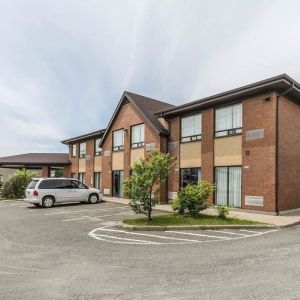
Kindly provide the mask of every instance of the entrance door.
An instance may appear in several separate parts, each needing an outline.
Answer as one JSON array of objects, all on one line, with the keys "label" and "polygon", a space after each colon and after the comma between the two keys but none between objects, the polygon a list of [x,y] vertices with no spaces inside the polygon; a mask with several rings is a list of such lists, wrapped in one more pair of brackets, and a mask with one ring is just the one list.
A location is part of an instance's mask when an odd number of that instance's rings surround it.
[{"label": "entrance door", "polygon": [[123,197],[123,171],[113,171],[113,197]]},{"label": "entrance door", "polygon": [[241,167],[216,167],[215,171],[216,173],[216,205],[227,205],[233,207],[241,207]]}]

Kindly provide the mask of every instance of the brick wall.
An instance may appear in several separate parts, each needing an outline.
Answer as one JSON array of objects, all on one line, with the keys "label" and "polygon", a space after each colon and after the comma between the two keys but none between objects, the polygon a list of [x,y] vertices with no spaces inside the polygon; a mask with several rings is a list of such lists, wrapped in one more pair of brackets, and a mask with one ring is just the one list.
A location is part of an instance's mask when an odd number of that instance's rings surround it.
[{"label": "brick wall", "polygon": [[94,138],[92,139],[86,140],[86,171],[85,169],[86,176],[85,180],[86,184],[92,187],[94,186],[93,178],[94,172],[94,158],[95,140]]},{"label": "brick wall", "polygon": [[278,138],[279,136],[278,170],[278,175],[279,179],[278,186],[278,205],[280,211],[295,209],[300,207],[300,129],[300,106],[289,100],[283,97],[279,97],[279,131]]},{"label": "brick wall", "polygon": [[[275,212],[275,204],[276,190],[275,181],[276,175],[275,171],[276,161],[276,93],[265,95],[263,95],[243,101],[243,138],[242,147],[243,153],[242,160],[243,164],[242,175],[242,207],[249,209],[262,210],[271,212]],[[263,207],[257,206],[246,206],[244,202],[246,195],[251,196],[263,196],[264,200],[264,204]],[[264,129],[264,138],[254,140],[246,141],[246,131],[254,130],[257,129]],[[267,97],[271,97],[270,101],[262,100]],[[246,155],[245,150],[250,151],[250,155]]]}]

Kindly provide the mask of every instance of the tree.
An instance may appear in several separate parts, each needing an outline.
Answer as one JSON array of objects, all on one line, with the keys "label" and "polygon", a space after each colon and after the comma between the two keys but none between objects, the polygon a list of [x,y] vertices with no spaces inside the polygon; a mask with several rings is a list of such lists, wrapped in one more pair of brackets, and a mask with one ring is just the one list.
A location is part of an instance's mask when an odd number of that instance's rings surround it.
[{"label": "tree", "polygon": [[38,173],[30,171],[24,169],[16,171],[3,185],[2,197],[7,198],[20,198],[25,197],[25,192],[27,185],[31,182],[32,178],[36,177]]},{"label": "tree", "polygon": [[55,169],[54,172],[54,177],[63,177],[64,175],[64,170],[62,169]]},{"label": "tree", "polygon": [[130,198],[130,207],[137,213],[142,213],[147,215],[149,220],[151,220],[152,208],[159,202],[157,197],[159,190],[160,185],[165,182],[171,167],[175,164],[176,157],[172,157],[168,154],[162,153],[158,151],[153,151],[149,156],[134,163],[132,167],[132,173],[130,177],[124,182],[124,188],[126,197]]},{"label": "tree", "polygon": [[207,181],[201,181],[198,185],[194,184],[190,184],[185,187],[178,192],[178,196],[175,200],[171,201],[172,208],[180,214],[187,214],[193,217],[198,216],[201,211],[207,208],[207,203],[209,196],[215,191],[215,186],[211,183]]}]

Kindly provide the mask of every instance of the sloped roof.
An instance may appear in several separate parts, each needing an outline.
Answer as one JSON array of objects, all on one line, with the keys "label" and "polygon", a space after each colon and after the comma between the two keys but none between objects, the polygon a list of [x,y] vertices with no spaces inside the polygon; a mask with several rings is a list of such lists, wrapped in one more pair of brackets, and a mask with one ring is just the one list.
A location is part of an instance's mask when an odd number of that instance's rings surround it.
[{"label": "sloped roof", "polygon": [[28,154],[13,155],[15,156],[0,157],[0,166],[9,165],[25,166],[34,165],[42,166],[43,165],[51,165],[55,166],[60,165],[69,165],[70,163],[68,156],[68,153],[26,153]]},{"label": "sloped roof", "polygon": [[128,102],[133,104],[133,105],[145,120],[145,121],[157,134],[162,135],[167,135],[168,131],[162,126],[155,115],[159,112],[164,110],[174,108],[175,106],[171,104],[154,99],[139,95],[131,92],[125,91],[122,96],[114,113],[109,123],[101,141],[100,146],[102,145],[108,132],[111,127],[114,120],[117,115],[119,110],[124,102],[124,101],[128,101]]},{"label": "sloped roof", "polygon": [[286,74],[283,74],[237,88],[214,95],[194,101],[183,104],[169,109],[163,110],[157,114],[163,116],[170,117],[181,114],[189,112],[195,110],[199,110],[230,102],[239,99],[253,96],[262,93],[270,91],[278,91],[279,93],[283,93],[287,96],[289,96],[294,99],[300,104],[300,84]]},{"label": "sloped roof", "polygon": [[95,131],[82,135],[78,136],[68,139],[62,141],[60,142],[67,145],[71,143],[80,141],[85,140],[91,138],[100,137],[100,139],[103,135],[106,129],[102,129]]}]

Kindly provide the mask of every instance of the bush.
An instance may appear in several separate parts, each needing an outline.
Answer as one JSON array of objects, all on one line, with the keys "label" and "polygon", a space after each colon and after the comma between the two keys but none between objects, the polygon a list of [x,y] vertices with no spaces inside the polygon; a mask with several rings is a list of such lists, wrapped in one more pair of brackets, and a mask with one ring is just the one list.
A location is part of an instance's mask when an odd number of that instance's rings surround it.
[{"label": "bush", "polygon": [[33,177],[37,176],[38,175],[34,172],[28,171],[24,169],[20,170],[15,173],[4,183],[2,193],[2,197],[5,198],[21,198],[25,197],[25,191],[27,186],[31,181]]},{"label": "bush", "polygon": [[218,214],[219,217],[225,219],[226,219],[230,211],[230,208],[228,206],[224,205],[217,205],[216,207]]},{"label": "bush", "polygon": [[215,188],[215,186],[209,182],[205,181],[201,181],[200,185],[188,185],[180,191],[179,190],[178,196],[175,200],[171,201],[172,208],[180,214],[187,214],[194,217],[198,215],[203,210],[207,207],[207,201],[209,197],[213,192]]}]

